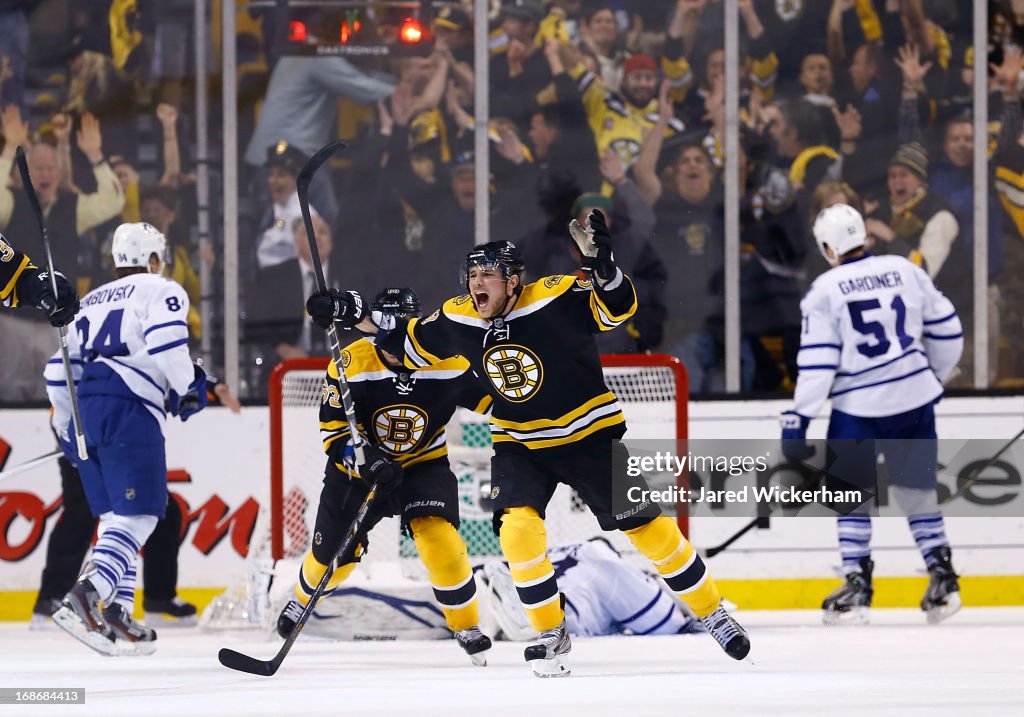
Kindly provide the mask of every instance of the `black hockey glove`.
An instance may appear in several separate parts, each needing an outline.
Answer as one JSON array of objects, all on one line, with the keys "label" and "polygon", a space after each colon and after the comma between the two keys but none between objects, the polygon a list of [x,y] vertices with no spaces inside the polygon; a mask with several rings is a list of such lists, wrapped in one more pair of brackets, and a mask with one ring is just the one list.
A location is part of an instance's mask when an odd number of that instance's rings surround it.
[{"label": "black hockey glove", "polygon": [[17,288],[20,301],[26,305],[35,306],[45,313],[50,323],[55,327],[65,326],[71,322],[81,307],[76,291],[64,275],[56,272],[57,298],[54,297],[48,272],[44,270],[30,268],[19,277]]},{"label": "black hockey glove", "polygon": [[598,210],[593,210],[588,217],[589,228],[592,232],[591,239],[597,253],[591,256],[584,254],[581,262],[584,269],[590,270],[599,278],[605,281],[609,281],[615,277],[616,269],[612,252],[611,237],[603,213]]},{"label": "black hockey glove", "polygon": [[315,324],[324,329],[328,329],[332,323],[336,322],[345,328],[352,328],[368,315],[370,310],[369,305],[358,292],[329,289],[326,294],[318,293],[309,297],[306,303],[306,309]]},{"label": "black hockey glove", "polygon": [[172,390],[169,395],[168,408],[171,415],[179,417],[183,422],[206,407],[208,403],[207,382],[205,373],[201,367],[194,365],[194,378],[185,395],[179,396]]},{"label": "black hockey glove", "polygon": [[377,446],[367,444],[362,447],[365,461],[362,465],[358,466],[359,474],[368,485],[373,483],[377,483],[378,498],[382,499],[390,494],[401,484],[403,477],[403,470],[400,464],[392,460]]}]

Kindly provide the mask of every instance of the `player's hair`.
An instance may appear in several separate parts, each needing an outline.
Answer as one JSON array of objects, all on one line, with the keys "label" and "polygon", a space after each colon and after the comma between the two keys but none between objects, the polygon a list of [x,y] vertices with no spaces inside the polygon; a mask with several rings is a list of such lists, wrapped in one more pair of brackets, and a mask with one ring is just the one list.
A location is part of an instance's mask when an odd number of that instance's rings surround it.
[{"label": "player's hair", "polygon": [[135,274],[148,273],[148,268],[138,267],[119,267],[113,269],[114,276],[118,279],[124,278],[124,277]]}]

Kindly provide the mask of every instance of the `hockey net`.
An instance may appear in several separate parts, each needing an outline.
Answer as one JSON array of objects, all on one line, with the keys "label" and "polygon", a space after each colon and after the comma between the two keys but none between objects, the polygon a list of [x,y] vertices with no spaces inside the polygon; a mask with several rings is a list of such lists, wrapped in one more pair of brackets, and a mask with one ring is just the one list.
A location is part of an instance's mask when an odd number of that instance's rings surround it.
[{"label": "hockey net", "polygon": [[[295,580],[299,566],[311,543],[326,459],[319,436],[319,410],[328,358],[287,360],[276,367],[270,380],[270,494],[250,541],[246,585],[232,587],[203,617],[205,627],[224,628],[257,625],[268,627]],[[684,368],[676,358],[666,355],[603,355],[605,381],[617,397],[627,420],[626,441],[641,439],[682,440],[686,438],[687,392]],[[501,554],[489,504],[491,440],[487,417],[460,408],[446,428],[450,463],[458,481],[461,524],[459,529],[473,564]],[[380,522],[369,534],[369,548],[356,574],[359,581],[374,584],[398,581],[422,581],[425,575],[412,540],[400,534],[397,518]],[[545,522],[549,545],[580,542],[601,534],[628,559],[638,559],[635,550],[622,533],[604,533],[591,513],[571,489],[561,484],[547,508]],[[682,530],[687,533],[686,511],[677,512]]]}]

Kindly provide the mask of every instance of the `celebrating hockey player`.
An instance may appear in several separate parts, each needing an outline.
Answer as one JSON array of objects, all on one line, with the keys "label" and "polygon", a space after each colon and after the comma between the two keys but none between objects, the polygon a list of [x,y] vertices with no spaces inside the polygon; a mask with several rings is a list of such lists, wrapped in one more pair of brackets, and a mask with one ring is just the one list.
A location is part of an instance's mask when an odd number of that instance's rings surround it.
[{"label": "celebrating hockey player", "polygon": [[[116,279],[90,292],[82,300],[82,310],[69,336],[69,346],[90,459],[79,463],[83,488],[93,514],[99,518],[98,537],[91,560],[52,618],[64,631],[102,654],[150,654],[155,648],[156,632],[132,620],[138,552],[164,513],[168,502],[164,426],[168,413],[185,420],[207,404],[206,379],[202,369],[192,363],[188,352],[187,295],[180,285],[162,276],[167,248],[165,236],[147,223],[121,224],[114,233],[112,248]],[[70,421],[68,392],[61,358],[50,359],[45,372],[57,433],[66,446]]]},{"label": "celebrating hockey player", "polygon": [[[365,465],[352,467],[351,435],[340,397],[337,365],[331,361],[324,383],[319,426],[328,458],[324,483],[317,512],[313,544],[301,567],[295,595],[279,616],[277,628],[282,637],[287,638],[331,562],[372,483],[377,483],[377,497],[364,521],[352,550],[339,557],[324,595],[328,595],[351,574],[368,545],[368,532],[383,518],[399,514],[403,529],[411,535],[428,574],[435,596],[456,639],[475,664],[484,665],[491,640],[480,631],[476,590],[464,540],[457,533],[459,522],[458,484],[449,464],[444,429],[459,405],[483,412],[491,402],[470,374],[468,361],[458,356],[414,371],[407,370],[397,357],[361,338],[342,350],[342,361],[364,439]],[[403,320],[420,315],[420,304],[414,292],[407,288],[388,288],[379,293],[370,307],[379,320]]]},{"label": "celebrating hockey player", "polygon": [[[831,462],[829,480],[863,490],[865,501],[874,494],[877,454],[884,455],[889,481],[929,571],[931,580],[920,606],[934,624],[960,609],[959,589],[936,493],[937,446],[933,406],[943,395],[943,385],[958,362],[963,346],[961,323],[954,308],[923,270],[900,256],[873,256],[865,250],[866,234],[863,217],[849,205],[838,204],[821,211],[812,230],[823,256],[834,267],[815,281],[802,301],[803,326],[794,407],[781,415],[783,449],[790,460],[806,460],[815,452],[805,439],[808,424],[831,396],[832,411],[827,433]],[[838,521],[839,546],[846,582],[823,602],[825,624],[867,622],[872,596],[871,523],[869,503],[841,511]]]},{"label": "celebrating hockey player", "polygon": [[62,274],[56,273],[57,297],[54,296],[48,273],[35,266],[27,255],[17,251],[8,243],[4,236],[0,234],[0,305],[12,307],[17,307],[21,305],[37,307],[45,313],[51,324],[55,327],[65,326],[72,321],[80,306],[76,291]]},{"label": "celebrating hockey player", "polygon": [[622,529],[640,552],[651,560],[673,591],[680,595],[731,657],[742,660],[750,649],[744,630],[720,607],[720,595],[702,560],[671,518],[662,515],[658,505],[629,503],[629,488],[645,482],[627,475],[628,452],[620,439],[625,432],[625,420],[614,394],[606,387],[593,334],[622,325],[637,309],[633,284],[615,264],[604,216],[597,210],[590,215],[587,230],[575,221],[569,226],[592,280],[568,276],[551,276],[523,286],[523,261],[511,242],[490,242],[468,253],[463,268],[464,295],[451,299],[426,319],[378,323],[365,313],[365,302],[355,293],[335,291],[311,297],[306,308],[320,325],[334,321],[377,335],[377,345],[416,367],[432,365],[450,356],[463,355],[494,401],[490,425],[496,451],[492,459],[492,495],[495,505],[494,527],[532,626],[542,636],[524,655],[536,676],[568,676],[570,642],[553,567],[546,554],[545,508],[560,481],[575,489],[597,518],[603,530]]}]

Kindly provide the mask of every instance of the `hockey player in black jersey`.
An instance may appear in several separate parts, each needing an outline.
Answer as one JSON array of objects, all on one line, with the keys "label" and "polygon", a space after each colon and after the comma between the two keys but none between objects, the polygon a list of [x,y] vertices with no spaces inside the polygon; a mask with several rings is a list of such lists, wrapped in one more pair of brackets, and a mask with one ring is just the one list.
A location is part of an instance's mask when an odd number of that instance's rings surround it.
[{"label": "hockey player in black jersey", "polygon": [[594,211],[586,229],[574,221],[569,227],[591,279],[554,275],[523,286],[523,262],[513,243],[495,241],[472,250],[466,258],[462,273],[467,293],[449,300],[424,320],[391,320],[366,313],[364,301],[354,293],[335,291],[311,297],[306,307],[319,325],[337,322],[376,335],[377,347],[403,357],[407,366],[425,367],[462,355],[494,401],[490,425],[496,451],[492,460],[492,495],[495,505],[495,530],[533,629],[541,633],[540,643],[527,647],[524,656],[538,676],[562,676],[570,673],[566,657],[571,645],[552,565],[547,557],[544,511],[559,482],[575,488],[605,530],[621,529],[698,617],[730,656],[742,660],[750,650],[744,630],[721,607],[721,597],[702,560],[671,518],[662,516],[657,504],[631,504],[627,498],[631,486],[647,487],[642,477],[630,478],[626,470],[628,453],[621,440],[626,422],[614,394],[606,387],[593,334],[619,326],[636,311],[636,296],[632,283],[615,264],[603,215]]},{"label": "hockey player in black jersey", "polygon": [[[337,366],[332,360],[324,381],[319,425],[328,462],[316,518],[313,544],[301,568],[294,596],[279,616],[277,627],[280,636],[287,638],[334,555],[373,481],[378,484],[377,496],[357,536],[357,546],[338,560],[324,596],[329,595],[355,568],[368,543],[367,533],[384,517],[401,516],[402,527],[414,541],[448,625],[474,664],[484,665],[491,640],[480,631],[476,590],[464,540],[457,533],[459,510],[457,480],[448,463],[445,427],[459,405],[485,413],[491,401],[472,378],[467,361],[459,356],[411,372],[399,359],[365,339],[359,339],[342,350],[342,363],[355,407],[358,425],[363,438],[366,463],[355,468],[351,455],[351,437],[342,402]],[[377,317],[395,319],[419,316],[420,304],[412,290],[393,288],[380,292],[370,307]]]},{"label": "hockey player in black jersey", "polygon": [[6,307],[33,306],[43,311],[52,325],[56,327],[65,326],[72,321],[79,308],[79,299],[74,289],[65,277],[58,273],[56,277],[57,296],[54,297],[48,273],[35,266],[27,255],[17,251],[0,234],[0,304]]}]

